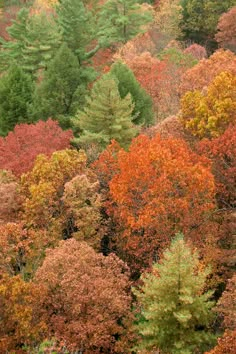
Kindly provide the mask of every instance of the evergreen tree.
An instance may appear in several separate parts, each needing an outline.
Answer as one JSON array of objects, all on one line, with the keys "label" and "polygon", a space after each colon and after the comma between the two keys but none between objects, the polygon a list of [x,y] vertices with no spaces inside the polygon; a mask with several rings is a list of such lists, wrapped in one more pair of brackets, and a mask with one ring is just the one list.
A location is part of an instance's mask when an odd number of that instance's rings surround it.
[{"label": "evergreen tree", "polygon": [[58,51],[45,72],[43,79],[39,85],[37,86],[33,96],[33,101],[30,112],[34,120],[42,119],[45,120],[50,117],[57,118],[61,115],[63,116],[71,114],[71,105],[75,104],[74,99],[74,95],[79,86],[81,95],[86,82],[82,81],[79,63],[76,57],[65,43],[64,43]]},{"label": "evergreen tree", "polygon": [[12,62],[16,62],[25,72],[36,74],[39,69],[45,69],[60,45],[61,37],[59,29],[52,16],[43,12],[29,15],[29,9],[22,8],[17,15],[17,18],[7,30],[10,36],[11,40],[7,41],[1,38],[0,41],[2,44],[2,50],[0,54],[0,64],[3,69],[8,67]]},{"label": "evergreen tree", "polygon": [[136,124],[142,124],[147,126],[152,124],[154,120],[154,116],[152,106],[152,99],[140,85],[136,79],[132,71],[124,64],[120,62],[116,62],[111,66],[110,74],[115,77],[118,81],[118,87],[121,98],[123,98],[129,93],[131,94],[134,104],[135,104],[133,112],[133,122]]},{"label": "evergreen tree", "polygon": [[113,139],[120,143],[121,146],[127,147],[137,132],[137,128],[135,128],[132,122],[132,114],[134,107],[130,93],[122,99],[119,94],[117,82],[113,79],[103,77],[95,83],[92,89],[90,97],[86,97],[86,105],[83,112],[80,111],[74,121],[75,127],[79,127],[83,132],[81,136],[74,142],[81,143],[91,143],[89,142],[98,143],[104,149],[111,141]]},{"label": "evergreen tree", "polygon": [[15,125],[19,123],[26,123],[30,122],[27,113],[28,106],[32,100],[33,84],[30,76],[22,71],[22,69],[16,66],[11,66],[6,74],[0,78],[0,135],[7,135],[8,132],[14,129]]},{"label": "evergreen tree", "polygon": [[132,38],[138,34],[143,32],[142,26],[148,24],[152,19],[151,13],[148,11],[143,11],[143,10],[136,0],[108,0],[104,5],[101,11],[99,25],[100,30],[99,33],[100,40],[106,43],[119,42],[125,43]]},{"label": "evergreen tree", "polygon": [[84,4],[83,0],[60,0],[56,10],[58,16],[57,20],[59,25],[61,29],[64,42],[66,42],[68,46],[78,58],[80,63],[95,54],[99,47],[97,44],[91,51],[87,52],[87,48],[96,37],[97,32],[95,15],[94,17],[93,14]]},{"label": "evergreen tree", "polygon": [[202,269],[196,253],[192,253],[190,248],[185,244],[182,235],[178,235],[172,242],[170,248],[164,252],[162,261],[154,264],[152,272],[142,277],[143,284],[140,289],[134,289],[133,291],[137,298],[141,308],[140,319],[137,324],[137,329],[141,337],[140,343],[137,348],[150,349],[158,348],[164,353],[172,353],[191,354],[197,349],[201,353],[206,349],[208,345],[214,343],[214,337],[209,330],[209,325],[212,319],[211,309],[214,303],[209,300],[212,294],[210,291],[203,293],[206,279],[209,274],[209,269]]}]

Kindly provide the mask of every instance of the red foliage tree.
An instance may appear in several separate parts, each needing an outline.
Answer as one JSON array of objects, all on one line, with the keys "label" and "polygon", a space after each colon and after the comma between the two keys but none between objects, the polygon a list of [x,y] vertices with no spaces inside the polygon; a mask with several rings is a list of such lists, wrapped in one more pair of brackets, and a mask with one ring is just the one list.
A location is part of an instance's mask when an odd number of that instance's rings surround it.
[{"label": "red foliage tree", "polygon": [[198,148],[199,152],[205,155],[213,161],[213,168],[212,170],[215,177],[217,190],[217,197],[219,206],[224,208],[227,207],[234,207],[236,198],[236,133],[236,126],[230,126],[221,136],[212,140],[206,139],[199,143]]},{"label": "red foliage tree", "polygon": [[191,45],[184,50],[184,53],[189,54],[191,54],[195,59],[199,60],[203,59],[207,57],[207,53],[205,48],[202,46],[198,44],[195,43]]},{"label": "red foliage tree", "polygon": [[215,36],[216,39],[220,46],[226,49],[228,49],[234,52],[236,52],[236,7],[232,7],[227,13],[225,13],[220,17],[217,28],[218,32]]},{"label": "red foliage tree", "polygon": [[184,94],[189,91],[200,90],[209,85],[221,72],[226,71],[235,75],[236,75],[236,55],[228,50],[221,49],[217,51],[207,59],[203,59],[196,65],[192,68],[188,69],[181,79],[181,84],[179,90],[180,94]]},{"label": "red foliage tree", "polygon": [[[38,269],[35,279],[36,283],[46,287],[47,293],[43,300],[45,308],[47,312],[47,322],[49,326],[50,335],[56,335],[57,338],[65,341],[70,349],[75,350],[82,350],[85,354],[93,353],[107,352],[117,353],[121,340],[116,341],[115,337],[121,339],[124,329],[122,321],[126,316],[129,310],[131,300],[128,292],[130,284],[128,279],[129,273],[126,265],[114,255],[105,256],[98,254],[84,242],[80,243],[73,239],[65,241],[61,241],[58,247],[53,250],[48,250],[42,267]],[[124,347],[122,352],[125,352]]]},{"label": "red foliage tree", "polygon": [[136,266],[148,265],[154,260],[159,250],[166,246],[171,238],[176,232],[181,231],[190,239],[202,249],[207,246],[214,231],[209,229],[206,220],[215,207],[214,199],[215,189],[213,176],[210,170],[209,160],[200,157],[189,150],[185,142],[175,139],[161,139],[158,134],[151,139],[146,136],[140,136],[133,141],[128,152],[121,150],[118,154],[118,171],[111,180],[110,185],[111,204],[108,208],[108,212],[113,215],[123,230],[118,241]]},{"label": "red foliage tree", "polygon": [[18,190],[18,184],[15,176],[13,175],[9,172],[0,170],[0,224],[5,222],[16,221],[20,207],[20,198]]},{"label": "red foliage tree", "polygon": [[15,127],[14,131],[9,133],[7,137],[4,138],[0,137],[0,169],[11,170],[16,176],[20,176],[23,173],[29,171],[33,166],[36,155],[43,154],[50,156],[54,151],[64,149],[69,147],[72,136],[72,132],[70,130],[64,131],[60,128],[58,122],[49,119],[47,122],[40,121],[35,124],[20,124]]}]

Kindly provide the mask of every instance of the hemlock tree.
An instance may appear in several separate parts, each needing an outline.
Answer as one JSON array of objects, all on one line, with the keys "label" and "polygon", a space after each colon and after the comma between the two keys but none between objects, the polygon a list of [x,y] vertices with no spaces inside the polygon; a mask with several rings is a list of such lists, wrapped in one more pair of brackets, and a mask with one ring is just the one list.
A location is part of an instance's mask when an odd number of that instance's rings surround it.
[{"label": "hemlock tree", "polygon": [[27,74],[22,71],[22,69],[14,65],[15,66],[10,67],[8,71],[5,75],[0,78],[0,135],[7,135],[9,131],[13,130],[16,124],[23,123],[27,123],[31,122],[27,114],[28,106],[32,100],[32,95],[34,86],[31,77]]},{"label": "hemlock tree", "polygon": [[60,45],[61,39],[61,35],[58,27],[55,22],[53,17],[43,12],[29,15],[29,10],[24,8],[18,12],[16,20],[14,20],[12,25],[7,30],[10,36],[10,40],[6,41],[2,38],[0,38],[0,42],[2,43],[2,49],[0,55],[0,64],[3,69],[7,69],[14,61],[25,71],[32,74],[36,74],[39,69],[45,69],[48,63],[53,57],[55,52]]},{"label": "hemlock tree", "polygon": [[35,120],[41,119],[45,120],[50,117],[54,118],[58,118],[59,115],[70,115],[71,111],[70,111],[74,95],[80,84],[83,86],[83,83],[81,79],[81,75],[79,63],[76,57],[68,47],[66,44],[63,44],[49,65],[48,69],[45,73],[43,79],[36,89],[33,96],[33,103],[30,109],[31,116]]},{"label": "hemlock tree", "polygon": [[130,39],[134,37],[139,33],[144,32],[142,27],[152,21],[152,14],[148,11],[144,11],[138,3],[137,0],[108,0],[103,6],[101,10],[99,21],[99,26],[100,30],[99,33],[100,41],[107,43],[111,43],[118,42],[126,43]]},{"label": "hemlock tree", "polygon": [[134,104],[135,104],[133,112],[134,117],[133,122],[135,124],[149,126],[154,122],[154,115],[152,107],[152,99],[147,93],[140,85],[136,79],[132,71],[124,64],[120,62],[115,62],[112,66],[109,74],[106,75],[111,75],[118,80],[118,88],[121,98],[123,98],[129,93],[131,94]]},{"label": "hemlock tree", "polygon": [[91,142],[99,144],[104,149],[111,141],[113,139],[120,143],[121,146],[127,147],[133,138],[137,133],[137,129],[132,122],[132,114],[134,107],[130,93],[122,99],[119,94],[117,82],[113,79],[104,77],[95,83],[92,89],[90,97],[86,97],[86,104],[83,112],[79,112],[77,116],[74,120],[74,125],[82,130],[81,136],[74,141],[77,143],[89,143]]},{"label": "hemlock tree", "polygon": [[138,289],[133,289],[134,293],[137,297],[141,310],[140,318],[136,326],[137,330],[140,335],[140,342],[137,347],[139,349],[151,349],[158,348],[164,353],[192,354],[197,348],[201,352],[208,348],[207,346],[214,343],[214,336],[209,330],[209,325],[213,317],[211,310],[214,304],[210,299],[213,291],[203,292],[207,277],[209,274],[209,269],[202,269],[198,257],[197,253],[192,253],[191,249],[184,242],[183,236],[180,233],[172,242],[170,248],[165,251],[161,262],[154,264],[152,272],[142,276],[143,285]]}]

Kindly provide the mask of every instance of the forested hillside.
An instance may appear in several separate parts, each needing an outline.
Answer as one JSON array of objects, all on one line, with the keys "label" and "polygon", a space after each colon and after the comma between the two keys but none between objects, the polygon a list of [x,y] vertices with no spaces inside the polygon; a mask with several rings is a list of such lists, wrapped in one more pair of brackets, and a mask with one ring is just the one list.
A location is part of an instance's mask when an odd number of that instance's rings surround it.
[{"label": "forested hillside", "polygon": [[0,354],[236,354],[236,43],[236,0],[51,0],[0,0]]}]

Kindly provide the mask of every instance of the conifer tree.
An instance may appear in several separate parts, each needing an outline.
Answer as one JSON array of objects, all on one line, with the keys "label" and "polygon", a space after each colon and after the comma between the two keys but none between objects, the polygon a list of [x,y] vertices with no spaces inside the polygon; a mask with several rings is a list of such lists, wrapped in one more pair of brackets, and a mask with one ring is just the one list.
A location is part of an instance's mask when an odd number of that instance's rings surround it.
[{"label": "conifer tree", "polygon": [[33,88],[34,88],[32,80],[30,76],[22,71],[22,69],[14,65],[15,66],[10,67],[8,71],[5,75],[0,78],[0,135],[7,135],[8,132],[14,129],[15,125],[21,123],[29,123],[30,121],[27,113],[28,107],[32,99]]},{"label": "conifer tree", "polygon": [[14,20],[12,25],[7,30],[10,36],[10,41],[6,41],[2,38],[0,38],[0,42],[2,43],[2,49],[0,55],[0,64],[3,69],[8,68],[8,66],[15,62],[25,71],[29,73],[36,74],[39,69],[45,69],[48,63],[53,57],[55,52],[60,45],[61,37],[59,29],[52,16],[43,12],[28,15],[30,10],[23,8],[18,12],[16,20]]},{"label": "conifer tree", "polygon": [[90,51],[87,52],[87,48],[96,37],[97,31],[96,26],[96,22],[95,18],[92,13],[84,4],[83,0],[60,0],[56,10],[58,16],[57,19],[59,25],[62,31],[63,40],[78,58],[80,63],[92,56],[99,48],[98,44]]},{"label": "conifer tree", "polygon": [[148,11],[143,11],[143,10],[136,0],[109,0],[105,2],[105,3],[101,11],[99,23],[100,27],[99,35],[100,39],[107,43],[118,42],[126,43],[130,39],[134,37],[139,33],[143,32],[142,26],[148,24],[152,19],[151,13]]},{"label": "conifer tree", "polygon": [[45,73],[43,79],[36,89],[33,96],[33,103],[30,109],[30,113],[34,120],[42,119],[45,120],[50,117],[55,118],[59,118],[58,115],[69,115],[71,106],[73,102],[73,97],[80,84],[83,86],[83,83],[80,76],[80,68],[79,63],[76,57],[68,47],[66,44],[63,44],[49,65],[48,69]]},{"label": "conifer tree", "polygon": [[197,348],[201,353],[211,345],[214,341],[214,336],[210,333],[209,328],[212,318],[211,309],[214,303],[210,299],[213,291],[203,292],[207,276],[209,275],[209,269],[203,269],[200,263],[196,252],[192,253],[191,249],[186,245],[180,233],[172,242],[170,248],[164,252],[163,258],[160,262],[153,265],[152,272],[142,276],[143,285],[138,290],[134,288],[133,292],[137,297],[141,310],[140,318],[136,327],[141,337],[138,349],[152,349],[156,348],[160,349],[162,353],[174,354],[178,353],[185,354],[192,354]]},{"label": "conifer tree", "polygon": [[78,143],[87,143],[91,142],[98,143],[104,149],[111,141],[113,139],[120,143],[121,146],[127,147],[137,132],[137,128],[135,128],[132,122],[132,114],[134,107],[130,93],[122,99],[119,94],[117,82],[113,79],[103,77],[94,84],[90,97],[86,97],[86,104],[83,112],[80,111],[74,121],[75,127],[79,127],[83,132],[81,136],[75,141]]},{"label": "conifer tree", "polygon": [[123,98],[129,93],[131,94],[134,104],[135,104],[133,112],[133,117],[134,115],[133,121],[135,124],[150,125],[152,124],[154,119],[152,105],[152,99],[140,85],[136,79],[132,71],[124,64],[120,62],[117,62],[112,65],[110,73],[113,76],[118,80],[118,87],[121,98]]}]

